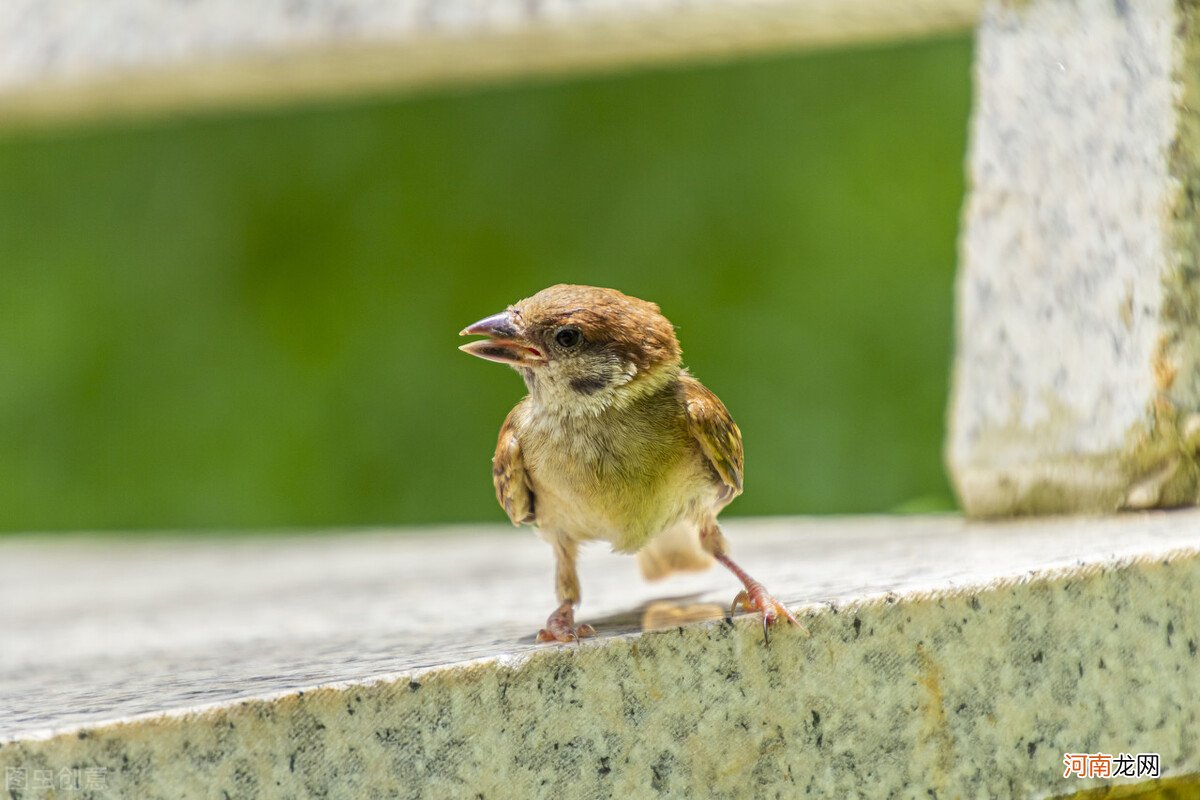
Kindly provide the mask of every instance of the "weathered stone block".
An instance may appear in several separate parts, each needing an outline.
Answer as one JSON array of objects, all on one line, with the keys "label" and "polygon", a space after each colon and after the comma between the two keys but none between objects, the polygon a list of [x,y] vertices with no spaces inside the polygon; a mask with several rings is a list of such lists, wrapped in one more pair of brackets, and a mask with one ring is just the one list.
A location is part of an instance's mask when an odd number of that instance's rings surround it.
[{"label": "weathered stone block", "polygon": [[975,100],[958,293],[958,346],[947,449],[948,466],[965,510],[974,515],[1092,511],[1189,504],[1197,501],[1196,445],[1200,437],[1200,349],[1197,194],[1200,190],[1198,21],[1197,3],[1181,0],[1033,0],[1025,2],[987,2],[978,35]]},{"label": "weathered stone block", "polygon": [[[536,646],[531,636],[553,601],[549,549],[532,535],[498,529],[402,536],[340,532],[330,536],[193,540],[0,539],[0,780],[24,781],[3,795],[23,800],[50,798],[526,798],[1030,798],[1088,789],[1099,781],[1064,777],[1064,752],[1156,753],[1177,797],[1195,797],[1200,773],[1200,586],[1199,511],[969,524],[955,516],[731,520],[728,538],[743,561],[798,612],[809,630],[779,629],[766,647],[755,618],[682,624],[690,609],[727,603],[737,585],[722,569],[676,576],[665,583],[644,584],[630,558],[596,550],[582,558],[586,619],[599,634],[581,645]],[[679,614],[663,613],[664,599],[674,597]],[[641,632],[647,622],[671,628]]]}]

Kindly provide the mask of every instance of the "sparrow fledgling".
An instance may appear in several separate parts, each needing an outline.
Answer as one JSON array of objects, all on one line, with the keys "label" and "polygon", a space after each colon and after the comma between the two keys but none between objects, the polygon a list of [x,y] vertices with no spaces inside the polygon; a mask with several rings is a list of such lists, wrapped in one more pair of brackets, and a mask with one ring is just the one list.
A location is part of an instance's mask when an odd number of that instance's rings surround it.
[{"label": "sparrow fledgling", "polygon": [[575,560],[580,542],[607,540],[616,552],[637,553],[644,577],[654,579],[676,570],[706,569],[716,558],[745,585],[733,606],[762,613],[765,638],[771,623],[781,618],[798,625],[792,613],[730,559],[716,515],[742,491],[743,451],[740,431],[719,399],[681,366],[681,352],[673,327],[656,305],[610,289],[556,284],[464,329],[461,334],[489,337],[460,347],[467,353],[514,367],[522,376],[530,393],[511,410],[501,429],[492,467],[497,499],[515,525],[532,524],[553,547],[556,558],[556,589],[559,605],[538,635],[538,641],[569,641],[594,633],[590,625],[575,626],[574,611],[581,598]]}]

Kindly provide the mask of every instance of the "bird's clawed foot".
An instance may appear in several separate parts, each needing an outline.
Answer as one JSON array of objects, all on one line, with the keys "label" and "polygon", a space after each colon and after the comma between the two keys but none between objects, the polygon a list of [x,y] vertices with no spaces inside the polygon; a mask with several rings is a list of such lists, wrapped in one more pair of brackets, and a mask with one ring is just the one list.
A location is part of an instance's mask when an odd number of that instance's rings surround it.
[{"label": "bird's clawed foot", "polygon": [[536,639],[538,643],[558,642],[562,643],[575,641],[595,635],[595,630],[590,624],[574,625],[574,604],[568,600],[558,607],[549,617],[545,627],[538,632]]},{"label": "bird's clawed foot", "polygon": [[798,626],[804,633],[808,632],[788,608],[770,594],[761,584],[752,583],[745,589],[741,590],[735,598],[730,608],[731,615],[739,611],[756,612],[761,612],[762,616],[764,643],[769,645],[769,630],[771,625],[781,618],[786,619],[789,624]]}]

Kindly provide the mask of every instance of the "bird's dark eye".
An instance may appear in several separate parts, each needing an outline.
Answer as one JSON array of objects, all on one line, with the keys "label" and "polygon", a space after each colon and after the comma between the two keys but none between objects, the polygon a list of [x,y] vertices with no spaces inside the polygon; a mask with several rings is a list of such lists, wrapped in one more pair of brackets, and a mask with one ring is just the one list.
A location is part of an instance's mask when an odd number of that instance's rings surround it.
[{"label": "bird's dark eye", "polygon": [[565,327],[558,330],[555,334],[555,340],[557,344],[564,348],[572,348],[579,344],[582,339],[582,335],[578,329],[571,327]]}]

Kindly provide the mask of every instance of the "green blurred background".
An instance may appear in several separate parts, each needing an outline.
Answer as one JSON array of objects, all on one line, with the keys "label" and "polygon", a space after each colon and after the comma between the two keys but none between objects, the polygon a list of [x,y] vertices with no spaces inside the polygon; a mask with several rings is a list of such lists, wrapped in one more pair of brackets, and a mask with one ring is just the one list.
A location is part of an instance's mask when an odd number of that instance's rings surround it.
[{"label": "green blurred background", "polygon": [[939,509],[952,506],[940,456],[952,330],[951,292],[970,89],[971,43],[966,38],[422,96],[0,135],[0,530],[221,529],[504,520],[491,491],[489,462],[499,424],[524,389],[515,373],[457,352],[459,328],[553,282],[593,283],[657,301],[678,327],[689,367],[724,399],[746,435],[747,491],[726,514],[779,514]]}]

